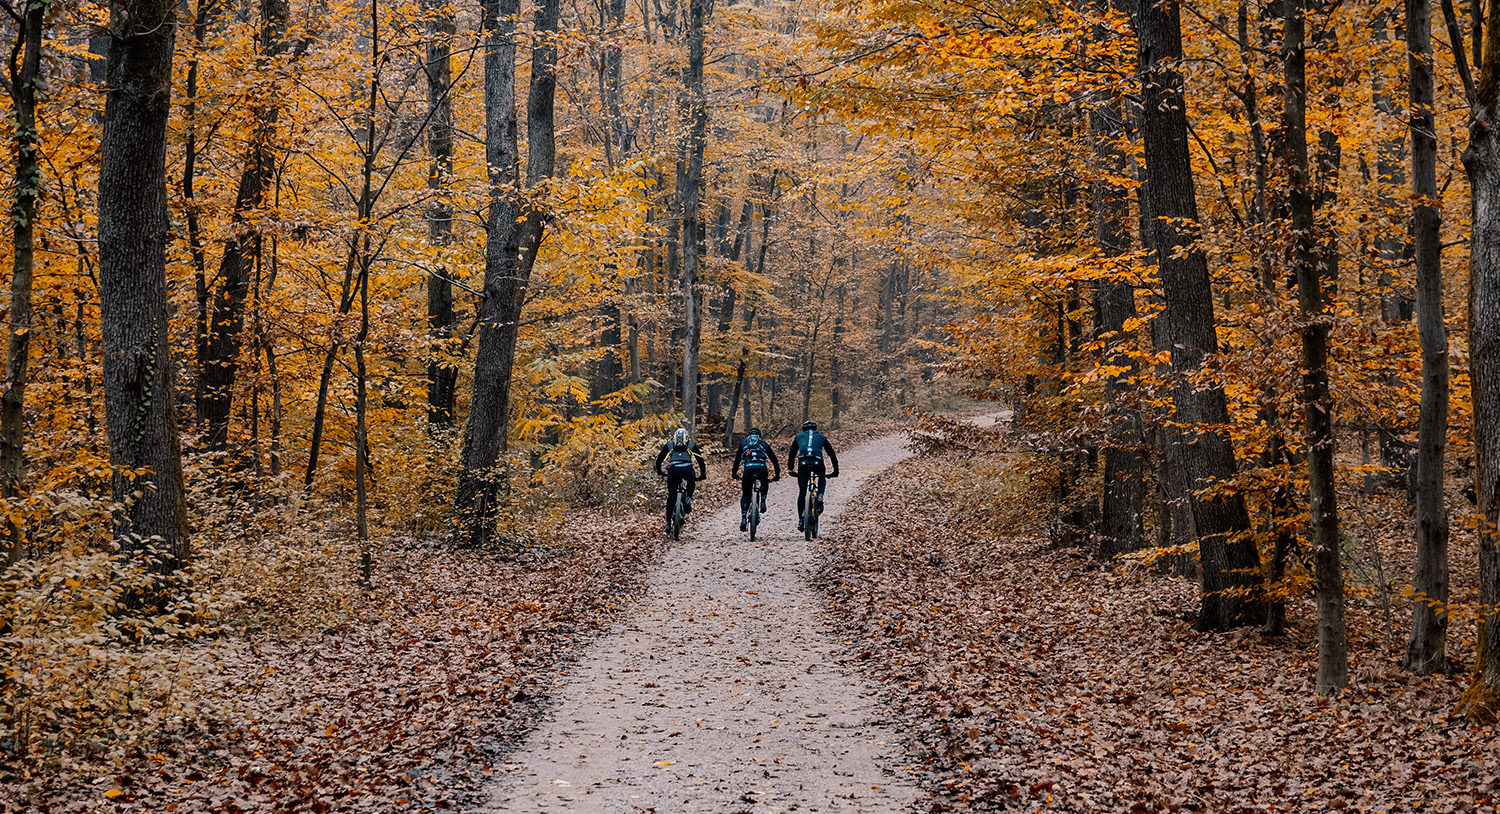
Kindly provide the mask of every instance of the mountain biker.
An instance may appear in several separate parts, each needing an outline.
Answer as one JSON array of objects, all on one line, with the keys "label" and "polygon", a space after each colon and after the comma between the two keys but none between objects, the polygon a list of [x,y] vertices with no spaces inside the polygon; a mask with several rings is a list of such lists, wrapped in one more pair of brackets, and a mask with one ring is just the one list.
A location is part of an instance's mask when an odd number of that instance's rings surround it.
[{"label": "mountain biker", "polygon": [[[748,514],[754,486],[758,481],[761,485],[760,510],[765,511],[765,492],[770,481],[779,481],[781,477],[781,469],[772,449],[764,440],[758,428],[751,428],[737,450],[730,475],[731,479],[741,478],[742,486],[741,506],[742,514],[740,531],[748,530]],[[768,478],[767,463],[775,467],[775,478]],[[743,464],[743,475],[739,474]]]},{"label": "mountain biker", "polygon": [[[819,497],[814,508],[814,512],[822,512],[822,495],[826,488],[826,478],[839,476],[839,465],[835,452],[828,440],[818,429],[817,422],[807,421],[801,425],[801,431],[791,443],[788,461],[788,471],[797,477],[799,490],[797,504],[798,530],[803,532],[806,494],[809,482],[815,474],[818,479],[817,484]],[[825,451],[832,466],[832,473],[825,473]]]},{"label": "mountain biker", "polygon": [[[706,463],[697,444],[693,442],[685,428],[678,428],[674,433],[672,439],[662,445],[655,463],[656,474],[667,479],[668,494],[666,504],[666,514],[667,532],[671,533],[673,508],[679,488],[685,489],[685,513],[690,513],[697,480],[706,477]],[[663,462],[667,462],[667,469],[663,471]],[[698,471],[694,471],[695,459]]]}]

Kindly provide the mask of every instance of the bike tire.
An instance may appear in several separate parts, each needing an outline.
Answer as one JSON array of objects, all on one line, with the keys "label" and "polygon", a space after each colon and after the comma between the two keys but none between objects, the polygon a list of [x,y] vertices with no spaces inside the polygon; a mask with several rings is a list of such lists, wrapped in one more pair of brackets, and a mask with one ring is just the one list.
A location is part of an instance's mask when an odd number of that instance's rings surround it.
[{"label": "bike tire", "polygon": [[749,520],[748,524],[749,538],[752,542],[756,540],[759,520],[759,514],[758,505],[751,505]]},{"label": "bike tire", "polygon": [[683,500],[680,494],[675,504],[674,509],[672,529],[672,539],[675,541],[680,540],[681,531],[685,521]]}]

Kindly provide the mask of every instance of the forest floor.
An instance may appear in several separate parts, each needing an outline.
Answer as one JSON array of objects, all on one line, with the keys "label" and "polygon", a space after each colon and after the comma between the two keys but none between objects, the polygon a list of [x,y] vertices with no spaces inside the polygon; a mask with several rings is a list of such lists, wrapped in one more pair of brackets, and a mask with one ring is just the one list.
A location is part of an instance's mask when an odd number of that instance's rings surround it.
[{"label": "forest floor", "polygon": [[[954,450],[924,457],[878,476],[857,498],[840,525],[861,533],[842,535],[823,549],[824,581],[845,637],[867,643],[857,659],[897,710],[922,786],[934,794],[933,810],[1116,812],[1405,811],[1496,811],[1500,795],[1500,742],[1494,729],[1476,729],[1449,714],[1468,676],[1418,677],[1399,669],[1410,602],[1396,598],[1394,637],[1389,637],[1378,594],[1353,595],[1349,607],[1353,686],[1333,699],[1314,696],[1316,635],[1311,600],[1291,604],[1287,634],[1272,639],[1251,628],[1211,635],[1193,631],[1196,585],[1139,566],[1103,563],[1080,550],[1055,547],[1038,519],[1047,500],[1004,472],[1021,461],[1020,455]],[[1366,505],[1391,586],[1409,584],[1410,547],[1397,497],[1388,506]],[[1454,532],[1455,601],[1473,593],[1473,551]],[[1471,621],[1449,632],[1452,653],[1473,660]],[[1359,552],[1351,550],[1352,588],[1359,589]],[[1361,520],[1352,505],[1346,519],[1354,538]]]},{"label": "forest floor", "polygon": [[[1389,627],[1371,573],[1393,587],[1409,583],[1410,537],[1400,496],[1373,497],[1348,512],[1352,688],[1329,700],[1312,695],[1315,642],[1311,602],[1292,603],[1286,635],[1270,639],[1251,629],[1204,635],[1191,629],[1197,588],[1186,580],[1055,546],[1044,520],[1050,509],[1025,472],[1023,454],[954,448],[910,458],[903,438],[884,426],[837,434],[845,476],[830,482],[824,539],[808,545],[795,530],[793,481],[774,485],[762,539],[751,544],[736,522],[738,488],[725,480],[727,460],[715,460],[683,543],[665,539],[657,506],[570,512],[550,548],[513,562],[409,542],[384,551],[375,591],[340,624],[317,630],[241,633],[149,652],[154,664],[178,663],[196,701],[153,738],[77,760],[0,775],[0,812],[540,811],[713,812],[980,810],[1089,812],[1496,811],[1500,792],[1500,741],[1449,714],[1467,676],[1415,677],[1398,667],[1409,603],[1397,595]],[[1473,551],[1454,534],[1454,601],[1473,600]],[[1472,621],[1449,632],[1456,663],[1473,659]]]},{"label": "forest floor", "polygon": [[[644,578],[670,544],[661,529],[660,509],[650,506],[574,510],[539,549],[512,560],[408,540],[388,540],[381,554],[373,593],[331,598],[347,605],[342,620],[322,627],[268,625],[262,632],[231,630],[204,642],[143,647],[133,658],[149,669],[136,677],[141,699],[130,707],[145,719],[171,703],[168,723],[148,735],[131,731],[137,723],[112,717],[105,736],[124,745],[75,746],[43,765],[0,764],[0,812],[278,812],[467,810],[483,799],[485,769],[532,728],[544,709],[553,678],[621,611],[637,600]],[[705,513],[739,496],[720,476],[699,488]]]}]

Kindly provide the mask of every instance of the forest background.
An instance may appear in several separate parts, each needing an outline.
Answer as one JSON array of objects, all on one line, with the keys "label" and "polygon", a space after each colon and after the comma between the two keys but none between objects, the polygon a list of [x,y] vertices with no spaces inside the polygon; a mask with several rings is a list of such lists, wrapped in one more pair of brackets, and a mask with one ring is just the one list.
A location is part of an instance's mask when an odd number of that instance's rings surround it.
[{"label": "forest background", "polygon": [[[682,422],[726,447],[750,421],[778,434],[804,421],[934,410],[956,390],[1013,405],[1022,476],[1058,542],[1199,580],[1198,628],[1285,627],[1286,609],[1316,600],[1319,694],[1349,684],[1345,602],[1372,597],[1411,620],[1403,663],[1420,674],[1473,668],[1460,713],[1493,722],[1500,668],[1500,562],[1490,533],[1497,520],[1495,294],[1490,123],[1500,78],[1493,9],[1375,2],[1234,4],[715,2],[260,3],[54,2],[5,3],[7,183],[12,194],[3,467],[6,512],[4,781],[21,796],[149,763],[191,766],[193,745],[239,719],[200,690],[237,674],[213,648],[355,630],[441,582],[472,601],[474,568],[502,569],[513,593],[489,633],[523,643],[523,616],[565,594],[547,575],[585,539],[624,535],[659,489],[643,465],[663,433]],[[1350,519],[1375,499],[1405,500],[1412,585],[1346,577],[1365,536]],[[957,424],[927,419],[952,444],[996,444]],[[608,556],[590,566],[606,581],[625,566]],[[1450,586],[1449,526],[1461,577]]]}]

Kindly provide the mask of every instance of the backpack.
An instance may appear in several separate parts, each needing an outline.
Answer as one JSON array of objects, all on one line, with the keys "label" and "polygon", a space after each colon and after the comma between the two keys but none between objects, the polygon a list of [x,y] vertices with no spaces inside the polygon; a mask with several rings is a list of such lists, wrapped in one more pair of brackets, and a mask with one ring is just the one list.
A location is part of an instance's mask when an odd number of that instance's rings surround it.
[{"label": "backpack", "polygon": [[742,461],[745,466],[765,466],[768,457],[765,445],[759,435],[751,435],[746,438],[743,444],[743,454]]},{"label": "backpack", "polygon": [[674,446],[671,449],[668,456],[668,461],[670,466],[677,467],[685,466],[691,468],[693,465],[693,455],[690,446]]},{"label": "backpack", "polygon": [[825,436],[817,431],[811,430],[800,434],[797,438],[799,450],[799,462],[816,463],[823,463],[823,446],[825,442]]}]

